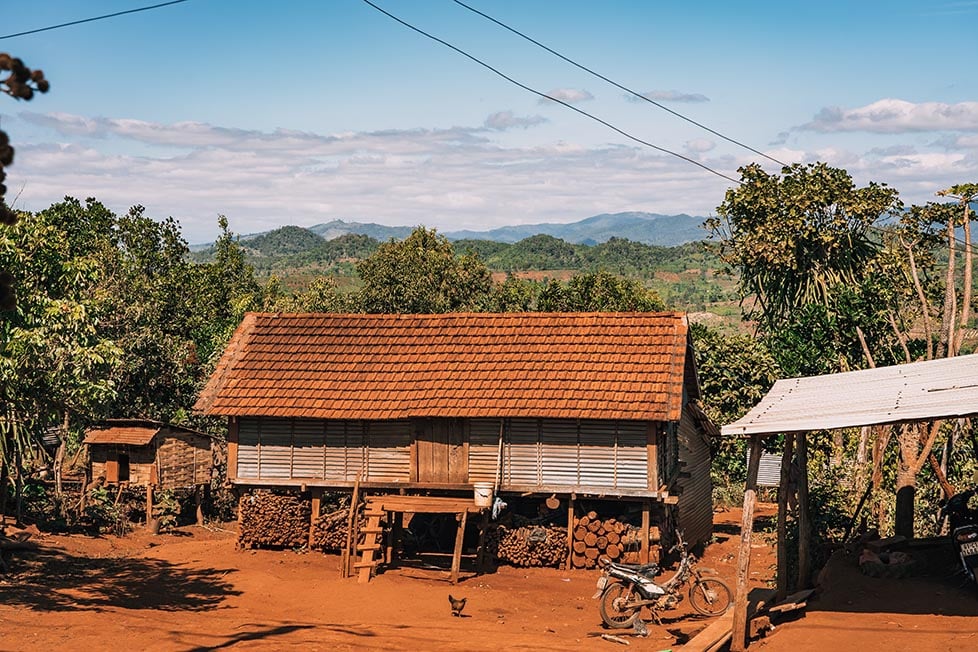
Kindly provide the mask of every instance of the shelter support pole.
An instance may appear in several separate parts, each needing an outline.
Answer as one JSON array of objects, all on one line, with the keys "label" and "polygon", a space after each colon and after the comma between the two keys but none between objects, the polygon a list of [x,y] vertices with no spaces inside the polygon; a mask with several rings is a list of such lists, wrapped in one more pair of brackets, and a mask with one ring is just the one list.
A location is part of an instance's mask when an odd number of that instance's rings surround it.
[{"label": "shelter support pole", "polygon": [[146,526],[150,528],[152,520],[153,504],[153,484],[148,484],[146,488]]},{"label": "shelter support pole", "polygon": [[798,521],[799,525],[798,538],[798,581],[800,588],[806,588],[811,585],[811,558],[810,554],[811,524],[809,510],[807,437],[805,432],[798,434],[797,440],[799,476],[798,481]]},{"label": "shelter support pole", "polygon": [[790,581],[788,563],[788,552],[786,547],[787,531],[787,522],[789,495],[793,489],[791,485],[790,474],[791,463],[794,451],[794,437],[793,433],[786,433],[785,437],[780,472],[780,481],[778,493],[777,549],[777,601],[782,601],[793,588]]},{"label": "shelter support pole", "polygon": [[744,652],[747,647],[748,591],[752,532],[756,500],[757,478],[762,449],[759,435],[753,435],[750,444],[750,459],[747,476],[742,517],[741,538],[739,553],[733,617],[733,629],[730,647],[731,652]]},{"label": "shelter support pole", "polygon": [[483,509],[479,527],[480,529],[477,560],[477,572],[482,573],[486,572],[487,564],[486,539],[490,522],[490,509]]}]

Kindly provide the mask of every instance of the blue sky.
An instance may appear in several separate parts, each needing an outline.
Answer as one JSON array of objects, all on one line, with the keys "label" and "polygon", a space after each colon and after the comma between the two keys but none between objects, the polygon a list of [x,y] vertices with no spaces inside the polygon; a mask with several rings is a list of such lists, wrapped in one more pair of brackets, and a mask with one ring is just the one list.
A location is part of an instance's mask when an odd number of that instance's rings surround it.
[{"label": "blue sky", "polygon": [[[301,1],[191,0],[171,7],[0,41],[0,48],[45,71],[53,90],[29,103],[0,100],[0,124],[18,148],[15,164],[8,172],[8,195],[20,209],[39,210],[67,195],[97,198],[118,212],[140,203],[155,217],[175,216],[191,243],[214,238],[219,213],[227,216],[233,231],[250,234],[290,223],[308,226],[334,219],[479,230],[510,224],[574,221],[606,211],[712,214],[732,183],[676,158],[637,144],[558,104],[539,100],[462,56],[405,28],[358,0]],[[949,184],[978,181],[978,40],[973,36],[978,0],[770,2],[507,1],[467,0],[468,4],[672,109],[784,162],[822,161],[849,170],[857,183],[884,182],[898,189],[905,203],[923,203]],[[381,7],[462,48],[529,86],[562,98],[642,139],[682,154],[736,179],[738,167],[756,160],[773,173],[779,166],[634,98],[552,56],[449,0],[375,0]],[[45,0],[5,12],[2,35],[152,4],[152,0]]]}]

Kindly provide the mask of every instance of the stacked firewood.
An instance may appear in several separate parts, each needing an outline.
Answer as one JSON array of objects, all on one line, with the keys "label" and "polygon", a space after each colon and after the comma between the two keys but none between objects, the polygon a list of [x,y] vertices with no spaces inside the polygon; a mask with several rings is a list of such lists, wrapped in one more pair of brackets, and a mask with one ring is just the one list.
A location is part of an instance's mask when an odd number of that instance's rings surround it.
[{"label": "stacked firewood", "polygon": [[310,517],[310,503],[299,495],[264,491],[256,491],[241,497],[241,519],[238,543],[240,547],[252,548],[259,547],[300,547],[306,545],[308,541]]},{"label": "stacked firewood", "polygon": [[[592,511],[579,518],[574,519],[571,564],[573,568],[596,568],[599,557],[606,557],[612,560],[629,563],[638,562],[638,552],[640,548],[641,529],[613,518],[601,520],[596,512]],[[658,528],[652,527],[650,531],[650,541],[658,541],[659,535]]]},{"label": "stacked firewood", "polygon": [[[340,550],[347,544],[347,534],[349,519],[349,507],[344,507],[320,515],[313,528],[312,548],[326,550]],[[366,519],[363,515],[362,511],[358,511],[357,516],[358,524],[356,530],[361,533],[359,537],[362,543],[363,537],[362,531],[366,524]]]},{"label": "stacked firewood", "polygon": [[517,527],[510,527],[499,525],[487,535],[486,542],[487,552],[493,555],[497,560],[521,567],[542,566],[555,567],[561,565],[566,558],[567,552],[566,542],[567,536],[565,527],[534,525],[525,525]]}]

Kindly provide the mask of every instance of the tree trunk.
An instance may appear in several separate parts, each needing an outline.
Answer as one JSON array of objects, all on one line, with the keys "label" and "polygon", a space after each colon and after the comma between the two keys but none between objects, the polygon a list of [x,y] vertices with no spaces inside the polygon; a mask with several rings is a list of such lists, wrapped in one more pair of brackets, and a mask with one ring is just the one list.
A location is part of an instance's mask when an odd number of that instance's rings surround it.
[{"label": "tree trunk", "polygon": [[930,323],[931,315],[930,305],[923,288],[916,265],[915,258],[913,251],[913,246],[905,243],[901,236],[901,243],[907,252],[911,275],[918,299],[920,302],[923,319],[924,334],[926,342],[925,353],[928,361],[933,358],[933,340]]},{"label": "tree trunk", "polygon": [[956,250],[955,243],[954,221],[952,217],[948,222],[948,267],[945,282],[945,292],[940,339],[937,353],[937,357],[953,357],[955,349],[956,333],[956,302],[955,277],[955,254]]},{"label": "tree trunk", "polygon": [[965,241],[964,254],[962,309],[958,334],[955,340],[955,355],[959,353],[970,318],[972,291],[972,265],[973,261],[970,228],[970,216],[969,203],[964,200],[964,237]]},{"label": "tree trunk", "polygon": [[915,427],[903,426],[899,429],[898,440],[900,451],[896,479],[896,506],[894,522],[894,534],[912,538],[914,533],[914,507],[916,475],[913,468],[919,446],[919,436]]}]

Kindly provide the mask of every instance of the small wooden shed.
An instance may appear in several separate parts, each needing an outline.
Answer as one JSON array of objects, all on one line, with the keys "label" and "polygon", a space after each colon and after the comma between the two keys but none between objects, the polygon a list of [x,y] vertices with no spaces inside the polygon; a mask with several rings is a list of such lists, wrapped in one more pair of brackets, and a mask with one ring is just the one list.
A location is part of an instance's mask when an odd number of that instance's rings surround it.
[{"label": "small wooden shed", "polygon": [[351,488],[359,476],[363,489],[471,494],[474,482],[489,482],[502,494],[605,498],[642,502],[646,523],[653,506],[661,515],[667,505],[678,514],[678,525],[693,543],[707,541],[712,533],[709,435],[715,430],[698,406],[699,390],[687,321],[683,313],[463,313],[423,315],[249,313],[244,317],[195,407],[200,411],[229,417],[228,476],[237,487],[293,487],[313,490]]},{"label": "small wooden shed", "polygon": [[83,443],[88,447],[90,463],[88,482],[103,477],[105,484],[147,487],[147,521],[152,513],[152,490],[158,489],[196,488],[199,501],[202,489],[210,485],[213,470],[212,437],[208,434],[182,427],[149,420],[133,419],[114,419],[104,421],[87,430]]}]

